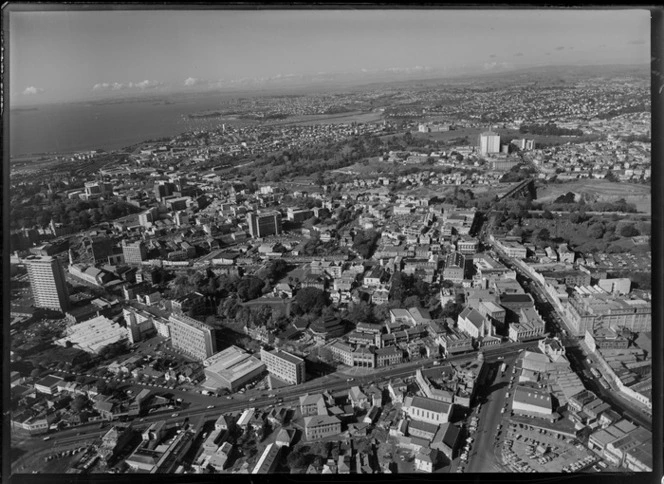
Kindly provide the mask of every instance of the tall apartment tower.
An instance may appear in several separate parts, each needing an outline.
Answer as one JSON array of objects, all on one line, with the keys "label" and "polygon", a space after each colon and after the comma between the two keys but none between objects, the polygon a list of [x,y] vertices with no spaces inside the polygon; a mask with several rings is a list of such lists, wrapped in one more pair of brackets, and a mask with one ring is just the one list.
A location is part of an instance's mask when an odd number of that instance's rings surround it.
[{"label": "tall apartment tower", "polygon": [[251,236],[255,238],[260,238],[272,235],[278,235],[282,232],[281,214],[276,211],[261,213],[252,212],[248,214],[248,223]]},{"label": "tall apartment tower", "polygon": [[479,150],[481,155],[496,153],[500,153],[500,135],[491,131],[487,131],[480,134],[479,139]]},{"label": "tall apartment tower", "polygon": [[128,243],[123,240],[122,243],[122,249],[125,263],[130,264],[141,264],[141,262],[147,259],[147,249],[142,241],[137,241],[132,243]]},{"label": "tall apartment tower", "polygon": [[29,279],[33,295],[35,307],[47,308],[59,311],[64,311],[69,308],[69,296],[63,267],[58,259],[48,256],[30,256],[23,260],[28,270]]}]

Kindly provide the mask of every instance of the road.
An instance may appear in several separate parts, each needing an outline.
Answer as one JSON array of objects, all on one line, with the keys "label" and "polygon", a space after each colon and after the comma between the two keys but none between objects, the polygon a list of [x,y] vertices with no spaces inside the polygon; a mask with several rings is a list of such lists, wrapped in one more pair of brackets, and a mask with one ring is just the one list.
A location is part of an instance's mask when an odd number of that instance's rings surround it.
[{"label": "road", "polygon": [[506,471],[499,463],[495,453],[497,428],[502,422],[507,413],[501,414],[501,410],[509,399],[506,398],[506,393],[510,388],[510,379],[518,354],[514,353],[503,360],[508,366],[503,376],[499,371],[500,361],[492,363],[492,371],[496,372],[491,384],[487,384],[477,398],[482,405],[478,417],[478,424],[477,429],[472,435],[475,439],[470,454],[465,472],[472,473],[501,472]]},{"label": "road", "polygon": [[[412,376],[417,368],[432,368],[436,360],[428,359],[408,363],[394,367],[385,367],[365,376],[355,377],[351,382],[346,375],[338,374],[328,375],[301,385],[266,391],[253,390],[242,394],[233,395],[231,399],[223,397],[207,396],[174,390],[163,390],[167,392],[192,397],[201,402],[179,410],[162,410],[135,419],[128,423],[135,428],[142,429],[157,421],[167,420],[171,423],[181,423],[187,418],[191,419],[201,417],[205,420],[215,419],[221,414],[241,411],[250,407],[261,408],[275,405],[275,398],[283,398],[283,404],[297,403],[300,396],[323,391],[336,391],[349,388],[355,385],[364,385],[387,381],[393,378]],[[108,430],[109,424],[103,429],[99,429],[100,421],[52,433],[49,441],[43,441],[43,436],[28,437],[23,441],[29,445],[29,452],[11,466],[15,469],[33,454],[58,446],[99,439]],[[485,361],[494,360],[500,355],[514,358],[522,349],[533,346],[533,342],[526,343],[510,343],[484,349]],[[449,358],[445,361],[454,362],[476,358],[476,353],[470,353]],[[267,393],[274,393],[276,397],[269,397]],[[208,405],[214,405],[213,409],[207,409]],[[145,387],[141,385],[131,385],[140,388]],[[178,417],[171,417],[177,413]]]},{"label": "road", "polygon": [[636,423],[648,429],[652,429],[652,419],[642,412],[639,406],[612,389],[604,389],[595,378],[588,379],[584,375],[584,369],[589,371],[592,366],[586,360],[587,356],[583,351],[577,338],[570,336],[572,332],[565,322],[564,316],[558,313],[548,294],[539,282],[535,281],[499,249],[495,248],[501,262],[517,272],[517,277],[525,288],[530,290],[547,325],[547,330],[552,334],[562,334],[561,340],[566,348],[566,353],[572,369],[581,379],[585,387],[591,390],[621,414]]}]

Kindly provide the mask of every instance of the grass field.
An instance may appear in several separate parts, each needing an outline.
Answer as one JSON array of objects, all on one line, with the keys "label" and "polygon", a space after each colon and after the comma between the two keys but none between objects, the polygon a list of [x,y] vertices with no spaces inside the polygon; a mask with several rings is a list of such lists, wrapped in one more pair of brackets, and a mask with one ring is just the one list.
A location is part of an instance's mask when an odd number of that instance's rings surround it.
[{"label": "grass field", "polygon": [[651,187],[648,185],[641,185],[625,183],[617,183],[604,180],[582,180],[561,184],[550,184],[543,188],[538,188],[537,199],[538,202],[553,202],[556,198],[569,192],[580,193],[584,193],[590,195],[598,202],[611,202],[623,198],[629,203],[635,204],[637,211],[645,213],[651,213]]}]

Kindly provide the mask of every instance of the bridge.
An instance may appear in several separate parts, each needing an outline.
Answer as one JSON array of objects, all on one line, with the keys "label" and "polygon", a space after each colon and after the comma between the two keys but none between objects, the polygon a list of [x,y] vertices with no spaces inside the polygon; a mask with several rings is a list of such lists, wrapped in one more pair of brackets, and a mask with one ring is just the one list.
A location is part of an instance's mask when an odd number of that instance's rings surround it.
[{"label": "bridge", "polygon": [[534,179],[530,178],[522,181],[508,190],[508,191],[499,198],[499,202],[507,198],[518,196],[526,197],[530,197],[532,199],[536,199],[536,190],[535,186]]}]

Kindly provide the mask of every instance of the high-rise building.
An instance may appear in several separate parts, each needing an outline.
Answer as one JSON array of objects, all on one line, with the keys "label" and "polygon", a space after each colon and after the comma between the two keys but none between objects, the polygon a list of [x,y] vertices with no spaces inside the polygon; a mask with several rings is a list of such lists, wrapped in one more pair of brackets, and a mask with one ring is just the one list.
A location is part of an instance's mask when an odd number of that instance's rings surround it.
[{"label": "high-rise building", "polygon": [[283,351],[276,350],[272,351],[267,351],[261,348],[261,359],[266,365],[268,372],[286,383],[295,384],[303,383],[306,377],[305,372],[305,361],[301,358],[295,356]]},{"label": "high-rise building", "polygon": [[122,247],[125,263],[130,264],[141,264],[141,262],[147,259],[147,250],[145,246],[142,241],[136,241],[132,243],[128,243],[123,240],[122,243]]},{"label": "high-rise building", "polygon": [[255,238],[260,238],[271,235],[279,235],[282,229],[281,220],[281,214],[276,211],[260,213],[253,212],[249,213],[247,219],[251,236]]},{"label": "high-rise building", "polygon": [[214,328],[193,318],[180,314],[173,314],[169,317],[171,341],[173,348],[195,359],[202,361],[216,353],[216,337]]},{"label": "high-rise building", "polygon": [[479,139],[479,150],[481,155],[496,153],[500,153],[500,137],[498,134],[491,131],[487,131],[480,134]]},{"label": "high-rise building", "polygon": [[30,256],[23,260],[28,270],[29,279],[33,295],[35,307],[47,308],[60,311],[64,311],[69,308],[69,296],[64,271],[59,259],[48,256]]}]

